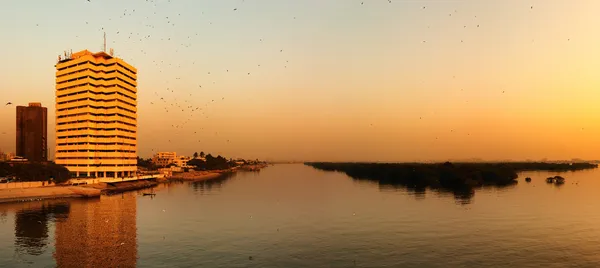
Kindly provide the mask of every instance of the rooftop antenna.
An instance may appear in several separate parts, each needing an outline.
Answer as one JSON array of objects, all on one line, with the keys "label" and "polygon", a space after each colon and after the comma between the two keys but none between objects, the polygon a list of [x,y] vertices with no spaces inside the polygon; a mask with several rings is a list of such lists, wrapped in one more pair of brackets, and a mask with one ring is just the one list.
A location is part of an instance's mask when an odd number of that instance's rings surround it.
[{"label": "rooftop antenna", "polygon": [[103,52],[106,52],[106,34],[104,31],[104,41],[103,48]]}]

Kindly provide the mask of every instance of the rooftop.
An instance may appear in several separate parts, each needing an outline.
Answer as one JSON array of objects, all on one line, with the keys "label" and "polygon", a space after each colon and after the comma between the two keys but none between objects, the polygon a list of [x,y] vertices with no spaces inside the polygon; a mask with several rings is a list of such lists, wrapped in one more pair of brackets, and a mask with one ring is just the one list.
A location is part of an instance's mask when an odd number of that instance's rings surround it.
[{"label": "rooftop", "polygon": [[112,48],[111,50],[111,54],[106,53],[105,51],[101,51],[96,53],[94,53],[86,49],[78,52],[74,53],[67,51],[64,52],[64,55],[59,55],[58,58],[58,63],[61,63],[65,62],[85,56],[90,55],[96,58],[100,58],[109,59],[113,58],[112,53]]}]

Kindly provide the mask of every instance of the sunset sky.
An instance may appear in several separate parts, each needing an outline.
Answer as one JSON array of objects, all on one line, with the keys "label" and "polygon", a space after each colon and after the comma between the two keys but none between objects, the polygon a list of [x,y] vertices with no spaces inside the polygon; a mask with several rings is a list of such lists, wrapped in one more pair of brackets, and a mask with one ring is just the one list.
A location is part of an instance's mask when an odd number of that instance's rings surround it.
[{"label": "sunset sky", "polygon": [[[233,157],[280,160],[381,161],[422,161],[475,158],[488,159],[600,159],[600,1],[532,0],[472,1],[328,0],[166,0],[154,1],[84,0],[28,1],[9,0],[0,2],[0,75],[0,150],[15,151],[15,106],[4,106],[9,101],[17,105],[39,102],[48,109],[50,158],[54,156],[54,65],[59,54],[66,50],[101,50],[103,31],[107,34],[107,44],[119,57],[138,68],[138,150],[141,157],[149,157],[156,151],[174,151],[188,155],[201,151]],[[191,112],[188,106],[201,107],[201,111]]]}]

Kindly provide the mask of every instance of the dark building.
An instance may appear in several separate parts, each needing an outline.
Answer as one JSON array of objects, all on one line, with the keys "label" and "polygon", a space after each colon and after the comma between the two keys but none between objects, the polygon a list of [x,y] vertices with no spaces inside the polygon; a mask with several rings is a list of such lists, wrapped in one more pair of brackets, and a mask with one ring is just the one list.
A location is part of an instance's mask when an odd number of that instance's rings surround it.
[{"label": "dark building", "polygon": [[29,106],[17,106],[16,119],[16,155],[35,162],[47,161],[47,108],[42,107],[40,103],[29,103]]}]

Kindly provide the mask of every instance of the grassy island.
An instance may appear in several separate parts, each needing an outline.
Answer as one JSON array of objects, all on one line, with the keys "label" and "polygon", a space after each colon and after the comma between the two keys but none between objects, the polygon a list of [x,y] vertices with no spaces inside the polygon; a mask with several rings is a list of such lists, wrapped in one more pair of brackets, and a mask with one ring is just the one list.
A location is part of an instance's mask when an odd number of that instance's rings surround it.
[{"label": "grassy island", "polygon": [[553,163],[531,162],[485,163],[409,163],[342,163],[320,162],[308,162],[304,164],[320,170],[342,172],[355,179],[378,181],[382,184],[392,184],[418,188],[430,187],[430,188],[451,190],[466,189],[488,185],[495,186],[503,186],[516,183],[517,172],[524,171],[573,171],[596,168],[597,164],[583,163]]}]

